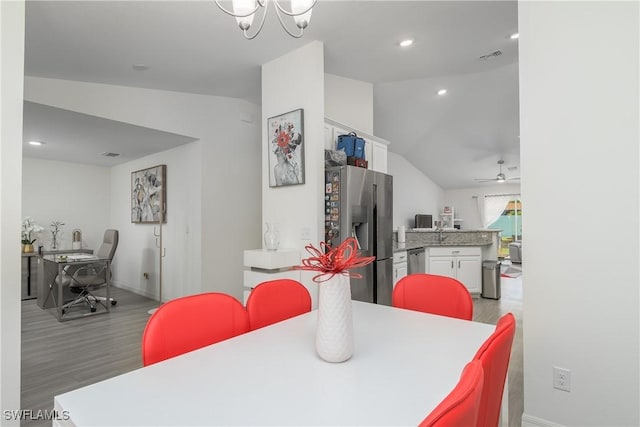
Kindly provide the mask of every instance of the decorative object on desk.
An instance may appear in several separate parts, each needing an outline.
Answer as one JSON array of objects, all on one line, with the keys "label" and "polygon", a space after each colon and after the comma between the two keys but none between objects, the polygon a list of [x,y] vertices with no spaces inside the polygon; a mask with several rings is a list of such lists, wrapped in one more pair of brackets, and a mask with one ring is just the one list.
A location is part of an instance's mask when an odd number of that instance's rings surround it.
[{"label": "decorative object on desk", "polygon": [[21,240],[23,253],[30,253],[34,252],[33,244],[37,239],[31,234],[37,234],[45,229],[37,224],[28,216],[23,219],[22,224]]},{"label": "decorative object on desk", "polygon": [[77,249],[81,249],[82,247],[82,234],[80,229],[74,229],[72,233],[72,249],[76,250]]},{"label": "decorative object on desk", "polygon": [[302,265],[294,267],[294,269],[320,272],[312,278],[319,286],[319,294],[318,317],[315,344],[317,353],[323,360],[336,363],[345,361],[353,356],[353,328],[350,277],[361,278],[359,274],[350,272],[349,269],[354,269],[362,267],[374,261],[376,257],[359,257],[357,249],[358,245],[357,240],[351,237],[347,239],[336,248],[332,248],[324,242],[320,242],[320,249],[308,244],[305,248],[312,256],[302,261]]},{"label": "decorative object on desk", "polygon": [[303,109],[299,109],[273,117],[268,119],[268,130],[269,172],[269,183],[270,187],[276,187],[300,184],[304,184],[305,180],[304,157],[304,140],[303,117]]},{"label": "decorative object on desk", "polygon": [[137,171],[131,173],[131,223],[158,223],[162,213],[163,222],[166,222],[166,165],[159,165]]},{"label": "decorative object on desk", "polygon": [[279,231],[277,223],[272,223],[266,222],[266,230],[264,236],[265,248],[270,251],[275,251],[278,249],[280,242]]},{"label": "decorative object on desk", "polygon": [[61,230],[61,227],[66,224],[58,220],[55,220],[50,224],[52,236],[51,250],[57,250],[58,248],[58,235]]}]

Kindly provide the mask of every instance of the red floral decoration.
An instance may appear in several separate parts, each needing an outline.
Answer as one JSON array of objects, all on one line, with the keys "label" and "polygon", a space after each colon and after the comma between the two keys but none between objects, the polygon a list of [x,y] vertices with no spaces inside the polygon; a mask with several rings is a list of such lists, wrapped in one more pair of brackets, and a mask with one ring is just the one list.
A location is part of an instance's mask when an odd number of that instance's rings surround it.
[{"label": "red floral decoration", "polygon": [[310,244],[304,247],[312,256],[302,260],[302,265],[293,267],[293,269],[320,272],[320,274],[314,276],[312,280],[319,283],[329,280],[335,275],[340,274],[355,278],[363,277],[357,273],[351,273],[348,269],[355,269],[367,265],[375,260],[375,256],[367,257],[362,257],[358,256],[358,243],[355,238],[351,237],[342,242],[338,247],[334,248],[324,242],[320,242],[320,247],[319,249]]},{"label": "red floral decoration", "polygon": [[284,149],[288,147],[290,141],[290,137],[288,133],[284,131],[280,131],[277,137],[277,144],[280,148]]}]

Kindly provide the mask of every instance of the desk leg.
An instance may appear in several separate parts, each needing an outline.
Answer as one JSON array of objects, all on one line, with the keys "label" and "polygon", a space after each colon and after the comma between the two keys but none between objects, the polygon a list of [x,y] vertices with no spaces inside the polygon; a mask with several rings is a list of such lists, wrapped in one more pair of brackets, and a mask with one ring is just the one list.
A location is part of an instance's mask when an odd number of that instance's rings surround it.
[{"label": "desk leg", "polygon": [[31,256],[28,256],[27,259],[27,296],[30,297],[31,295]]},{"label": "desk leg", "polygon": [[[62,321],[63,312],[62,312],[64,303],[63,292],[62,277],[63,269],[63,265],[59,263],[58,266],[58,276],[59,280],[57,280],[58,292],[58,298],[54,298],[54,302],[56,307],[58,321]],[[54,279],[54,287],[56,281]]]},{"label": "desk leg", "polygon": [[111,264],[109,260],[107,261],[106,276],[106,299],[105,303],[107,312],[110,312],[111,302],[110,292],[111,282]]}]

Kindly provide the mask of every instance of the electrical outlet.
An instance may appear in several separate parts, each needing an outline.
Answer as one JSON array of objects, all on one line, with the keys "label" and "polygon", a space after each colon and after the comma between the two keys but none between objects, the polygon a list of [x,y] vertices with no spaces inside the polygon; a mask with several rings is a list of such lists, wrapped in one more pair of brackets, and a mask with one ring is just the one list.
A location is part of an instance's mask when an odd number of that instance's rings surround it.
[{"label": "electrical outlet", "polygon": [[571,371],[567,369],[557,367],[553,367],[553,387],[557,389],[569,392],[571,391]]}]

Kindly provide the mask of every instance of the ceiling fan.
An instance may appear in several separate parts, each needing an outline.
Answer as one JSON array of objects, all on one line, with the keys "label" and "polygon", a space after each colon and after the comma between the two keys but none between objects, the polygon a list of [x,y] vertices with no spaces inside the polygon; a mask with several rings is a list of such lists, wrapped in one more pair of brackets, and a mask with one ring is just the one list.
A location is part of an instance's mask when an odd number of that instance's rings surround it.
[{"label": "ceiling fan", "polygon": [[495,182],[502,183],[508,181],[514,180],[518,180],[521,178],[519,177],[515,177],[507,178],[505,174],[502,171],[502,166],[504,163],[504,159],[503,161],[502,159],[497,162],[499,166],[499,172],[496,176],[495,178],[485,179],[475,179],[475,181],[479,183],[490,182]]}]

